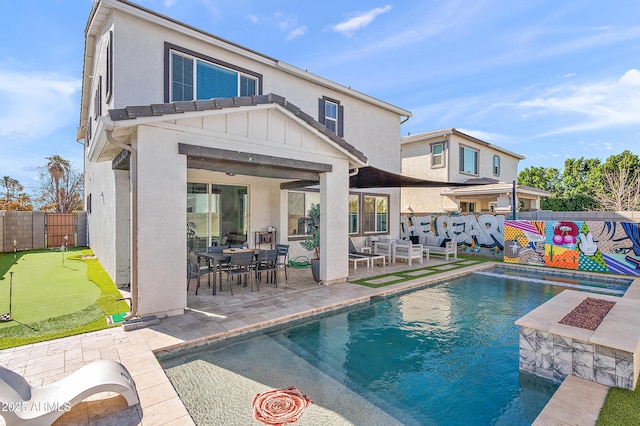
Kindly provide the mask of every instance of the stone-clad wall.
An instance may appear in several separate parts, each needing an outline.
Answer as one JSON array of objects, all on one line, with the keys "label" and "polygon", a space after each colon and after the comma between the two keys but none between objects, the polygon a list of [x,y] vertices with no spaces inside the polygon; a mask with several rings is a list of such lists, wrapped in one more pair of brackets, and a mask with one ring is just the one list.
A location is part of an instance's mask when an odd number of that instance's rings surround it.
[{"label": "stone-clad wall", "polygon": [[556,381],[561,381],[568,375],[573,375],[608,386],[613,386],[633,390],[635,382],[634,377],[634,370],[633,353],[623,351],[589,343],[575,339],[520,326],[520,355],[519,364],[521,370]]}]

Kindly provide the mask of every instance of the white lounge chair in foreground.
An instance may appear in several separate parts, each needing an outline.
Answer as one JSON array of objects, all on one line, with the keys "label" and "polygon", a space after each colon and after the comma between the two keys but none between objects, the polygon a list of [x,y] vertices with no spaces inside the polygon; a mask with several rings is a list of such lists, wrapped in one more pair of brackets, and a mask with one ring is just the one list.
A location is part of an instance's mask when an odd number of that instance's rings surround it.
[{"label": "white lounge chair in foreground", "polygon": [[39,387],[31,387],[27,381],[20,375],[4,367],[0,367],[0,404],[3,408],[0,414],[4,419],[7,426],[20,425],[50,425],[72,407],[93,394],[104,392],[115,392],[120,394],[126,399],[128,406],[138,404],[139,400],[135,385],[127,369],[121,364],[115,361],[105,360],[98,360],[86,365],[75,372],[55,383]]}]

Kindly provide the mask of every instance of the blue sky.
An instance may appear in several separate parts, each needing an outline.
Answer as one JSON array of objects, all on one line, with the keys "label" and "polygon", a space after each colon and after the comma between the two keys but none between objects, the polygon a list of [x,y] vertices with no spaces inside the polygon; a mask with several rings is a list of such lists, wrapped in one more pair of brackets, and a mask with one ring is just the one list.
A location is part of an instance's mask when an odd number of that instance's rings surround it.
[{"label": "blue sky", "polygon": [[[565,158],[604,158],[627,149],[640,155],[640,2],[583,0],[510,2],[500,1],[444,1],[420,0],[386,1],[198,0],[137,0],[143,6],[413,112],[413,117],[401,127],[404,135],[453,127],[527,157],[520,165],[520,170],[530,166],[563,167]],[[84,30],[93,0],[0,0],[0,177],[7,175],[19,180],[27,189],[37,185],[38,167],[46,163],[45,157],[57,154],[71,161],[78,170],[82,169],[82,146],[74,141],[79,115]]]}]

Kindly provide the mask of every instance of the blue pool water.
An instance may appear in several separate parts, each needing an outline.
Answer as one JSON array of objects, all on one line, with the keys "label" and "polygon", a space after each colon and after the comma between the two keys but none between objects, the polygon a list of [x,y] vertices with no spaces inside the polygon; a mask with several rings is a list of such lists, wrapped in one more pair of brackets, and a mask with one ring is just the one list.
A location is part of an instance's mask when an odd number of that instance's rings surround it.
[{"label": "blue pool water", "polygon": [[[519,354],[518,329],[513,322],[566,288],[554,285],[529,285],[525,280],[508,278],[499,274],[474,273],[412,292],[381,299],[321,318],[300,322],[294,325],[220,347],[198,349],[160,360],[166,372],[197,424],[242,424],[249,402],[238,402],[268,388],[297,385],[315,401],[298,424],[323,424],[322,417],[327,410],[347,420],[343,424],[390,424],[388,420],[374,420],[381,416],[390,416],[397,424],[434,425],[530,425],[559,385],[518,371]],[[224,408],[219,407],[221,399],[235,401]],[[203,399],[207,395],[216,395],[210,402]]]},{"label": "blue pool water", "polygon": [[577,290],[584,290],[592,292],[617,296],[622,296],[631,284],[633,280],[607,276],[602,274],[577,274],[569,272],[546,269],[547,268],[519,268],[507,266],[497,266],[487,270],[478,272],[477,273],[489,276],[500,277],[525,281],[531,284],[556,285]]}]

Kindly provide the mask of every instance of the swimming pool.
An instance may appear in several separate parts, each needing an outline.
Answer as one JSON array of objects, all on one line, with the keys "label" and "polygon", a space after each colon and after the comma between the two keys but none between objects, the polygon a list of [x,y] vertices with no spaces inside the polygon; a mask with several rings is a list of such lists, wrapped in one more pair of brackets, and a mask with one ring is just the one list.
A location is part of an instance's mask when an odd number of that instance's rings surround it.
[{"label": "swimming pool", "polygon": [[514,321],[565,289],[555,285],[529,285],[526,281],[471,273],[462,277],[437,283],[426,288],[350,308],[346,310],[231,342],[193,349],[160,359],[162,365],[196,424],[251,424],[251,400],[259,392],[295,385],[315,401],[307,410],[297,424],[531,424],[557,388],[557,384],[520,372],[518,368],[518,329]]},{"label": "swimming pool", "polygon": [[521,280],[530,283],[547,285],[551,284],[569,288],[576,290],[585,290],[591,292],[618,296],[622,296],[634,280],[608,276],[601,274],[578,274],[570,272],[553,270],[546,268],[526,268],[510,266],[496,266],[489,269],[477,272],[475,273],[498,277],[508,277],[511,279]]}]

